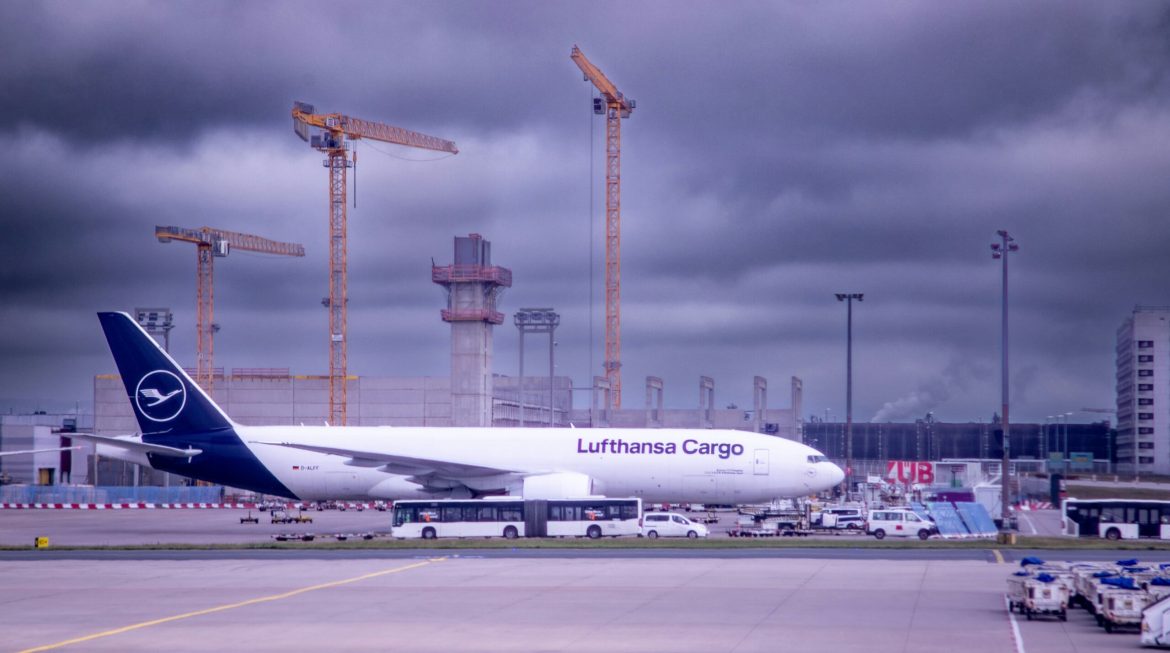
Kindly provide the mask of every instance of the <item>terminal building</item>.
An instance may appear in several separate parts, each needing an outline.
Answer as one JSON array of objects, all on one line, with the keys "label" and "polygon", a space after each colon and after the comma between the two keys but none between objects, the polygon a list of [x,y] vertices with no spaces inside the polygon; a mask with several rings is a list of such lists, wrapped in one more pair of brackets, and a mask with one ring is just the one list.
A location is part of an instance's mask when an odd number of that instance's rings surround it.
[{"label": "terminal building", "polygon": [[[1002,460],[1002,429],[997,415],[985,422],[941,422],[928,415],[913,422],[855,423],[851,426],[856,474],[884,476],[889,461]],[[1028,470],[1108,473],[1115,469],[1116,432],[1107,420],[1079,423],[1055,419],[1044,423],[1012,423],[1010,427],[1012,460],[1031,463],[1026,466]],[[804,441],[835,461],[845,459],[846,424],[838,422],[812,421],[803,425]]]},{"label": "terminal building", "polygon": [[1141,474],[1170,475],[1170,395],[1167,391],[1170,387],[1170,306],[1139,306],[1123,322],[1116,333],[1116,398],[1117,420],[1117,458],[1120,471]]}]

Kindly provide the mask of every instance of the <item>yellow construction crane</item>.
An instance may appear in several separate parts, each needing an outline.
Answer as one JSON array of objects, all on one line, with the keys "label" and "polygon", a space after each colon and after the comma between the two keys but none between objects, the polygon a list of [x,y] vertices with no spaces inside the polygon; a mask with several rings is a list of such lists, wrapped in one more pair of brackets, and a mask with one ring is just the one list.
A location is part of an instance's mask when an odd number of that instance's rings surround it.
[{"label": "yellow construction crane", "polygon": [[594,113],[606,116],[606,273],[605,281],[606,301],[606,332],[604,369],[611,388],[612,408],[621,408],[620,269],[620,119],[629,118],[636,105],[635,101],[624,96],[608,78],[584,56],[578,47],[574,44],[570,56],[584,74],[584,80],[592,83],[602,96],[594,100]]},{"label": "yellow construction crane", "polygon": [[[315,149],[327,155],[324,165],[329,169],[329,214],[330,236],[329,261],[329,297],[323,302],[329,310],[330,360],[329,383],[330,391],[329,424],[340,425],[346,424],[347,328],[347,281],[346,170],[353,165],[346,141],[364,138],[407,146],[456,154],[458,150],[453,142],[393,126],[363,120],[337,113],[317,114],[313,105],[295,101],[292,111],[294,132]],[[323,131],[314,134],[313,128]]]},{"label": "yellow construction crane", "polygon": [[227,256],[232,249],[259,252],[267,254],[304,257],[304,247],[299,244],[274,241],[257,236],[204,227],[197,229],[184,228],[172,226],[157,226],[154,233],[161,243],[176,241],[192,243],[197,246],[197,353],[196,380],[210,395],[213,388],[214,333],[219,327],[213,322],[214,300],[213,265],[214,258]]}]

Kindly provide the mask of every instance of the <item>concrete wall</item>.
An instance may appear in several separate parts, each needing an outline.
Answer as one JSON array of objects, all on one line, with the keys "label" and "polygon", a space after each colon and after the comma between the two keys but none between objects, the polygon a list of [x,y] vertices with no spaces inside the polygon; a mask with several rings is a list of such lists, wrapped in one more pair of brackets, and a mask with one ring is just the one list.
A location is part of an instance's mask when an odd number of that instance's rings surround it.
[{"label": "concrete wall", "polygon": [[[452,424],[458,426],[489,426],[492,422],[492,366],[493,334],[492,325],[485,322],[459,321],[451,323],[451,412]],[[483,290],[480,284],[455,284],[451,291],[453,308],[466,308],[478,295],[479,305],[470,308],[483,308]],[[455,300],[465,296],[473,299],[465,302]]]},{"label": "concrete wall", "polygon": [[[756,431],[756,422],[751,412],[740,409],[717,409],[710,411],[710,425],[700,409],[667,409],[663,411],[662,426],[649,425],[645,408],[611,411],[608,417],[608,428],[678,428],[697,429],[706,428]],[[798,440],[799,436],[791,409],[767,409],[763,423],[776,425],[775,432],[771,434],[788,439]],[[590,411],[586,409],[574,409],[571,414],[571,420],[574,425],[580,427],[591,427]]]},{"label": "concrete wall", "polygon": [[[40,480],[40,470],[45,469],[51,470],[52,484],[61,483],[62,456],[73,456],[69,452],[51,451],[32,454],[23,454],[0,457],[0,471],[6,482],[17,484],[38,484]],[[29,423],[36,420],[22,420],[23,416],[3,416],[0,420],[0,451],[18,451],[62,447],[60,435],[54,435],[52,426]]]},{"label": "concrete wall", "polygon": [[[274,425],[323,424],[328,418],[328,381],[327,377],[303,376],[265,378],[229,377],[215,380],[214,399],[234,421],[247,425]],[[430,426],[451,426],[450,380],[436,377],[352,377],[348,386],[348,421],[349,425]],[[101,375],[95,378],[95,432],[104,435],[135,433],[139,430],[120,378],[115,375]]]}]

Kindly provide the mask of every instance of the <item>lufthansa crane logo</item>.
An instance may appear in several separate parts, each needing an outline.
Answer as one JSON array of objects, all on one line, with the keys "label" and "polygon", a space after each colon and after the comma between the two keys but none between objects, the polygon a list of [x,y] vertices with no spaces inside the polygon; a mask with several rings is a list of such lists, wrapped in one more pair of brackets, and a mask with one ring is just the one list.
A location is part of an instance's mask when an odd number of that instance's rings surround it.
[{"label": "lufthansa crane logo", "polygon": [[186,396],[185,386],[178,376],[168,370],[156,370],[146,374],[137,384],[135,395],[135,404],[140,414],[153,422],[167,422],[176,418],[185,406]]}]

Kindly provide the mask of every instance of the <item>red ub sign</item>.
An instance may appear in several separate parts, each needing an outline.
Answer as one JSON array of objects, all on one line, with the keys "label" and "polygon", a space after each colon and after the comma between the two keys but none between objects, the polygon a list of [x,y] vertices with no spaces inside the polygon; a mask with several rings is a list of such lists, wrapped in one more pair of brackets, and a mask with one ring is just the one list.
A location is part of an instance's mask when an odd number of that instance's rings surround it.
[{"label": "red ub sign", "polygon": [[888,461],[886,478],[892,481],[903,484],[932,484],[935,478],[934,463],[921,461]]}]

